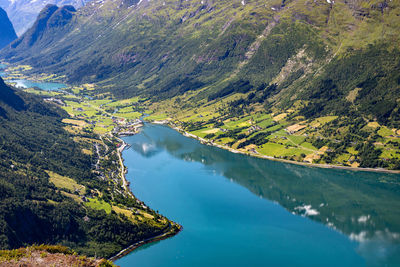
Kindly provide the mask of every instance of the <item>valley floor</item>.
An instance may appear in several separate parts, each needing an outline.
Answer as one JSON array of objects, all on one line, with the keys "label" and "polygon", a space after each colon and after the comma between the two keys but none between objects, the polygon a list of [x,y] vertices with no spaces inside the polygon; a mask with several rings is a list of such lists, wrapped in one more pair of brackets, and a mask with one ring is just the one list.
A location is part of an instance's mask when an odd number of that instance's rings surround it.
[{"label": "valley floor", "polygon": [[[254,106],[238,115],[228,111],[233,108],[233,104],[247,95],[235,94],[226,99],[209,103],[202,103],[194,107],[188,107],[182,108],[185,104],[176,105],[176,99],[154,104],[149,108],[155,112],[145,119],[149,121],[156,121],[171,125],[184,132],[189,136],[197,138],[203,142],[236,152],[258,157],[322,167],[338,167],[347,169],[380,170],[396,171],[400,169],[400,129],[393,129],[373,121],[368,121],[362,118],[356,121],[346,117],[333,115],[306,119],[297,113],[303,107],[303,103],[298,103],[289,110],[274,110],[267,112],[260,106]],[[186,107],[189,100],[193,96],[188,94],[185,99]]]},{"label": "valley floor", "polygon": [[[395,171],[400,169],[400,129],[392,129],[373,121],[362,120],[355,122],[346,117],[330,116],[317,117],[310,120],[298,115],[299,110],[306,104],[299,101],[289,110],[281,110],[275,109],[267,111],[260,105],[246,107],[238,105],[239,111],[235,106],[248,94],[235,94],[222,99],[209,102],[201,101],[195,104],[190,101],[199,92],[187,92],[182,96],[155,103],[139,97],[121,100],[114,99],[111,95],[97,93],[95,84],[82,84],[84,85],[66,88],[65,91],[45,91],[34,89],[25,89],[29,92],[42,95],[46,99],[62,106],[72,117],[66,122],[70,131],[79,129],[99,134],[116,133],[123,135],[135,134],[141,126],[140,116],[145,113],[151,115],[145,118],[148,121],[162,121],[204,142],[235,152],[262,158],[278,160],[319,167],[337,167],[347,169],[359,169],[377,171]],[[20,77],[27,78],[23,73],[31,68],[28,66],[18,66],[10,69],[8,74],[10,78]],[[43,74],[32,78],[39,81],[56,81],[64,78]]]},{"label": "valley floor", "polygon": [[237,153],[259,158],[270,160],[278,161],[287,163],[300,165],[312,167],[326,168],[330,168],[348,170],[367,171],[389,173],[400,173],[400,170],[390,170],[382,168],[365,168],[335,165],[333,164],[322,164],[306,162],[301,162],[292,160],[288,160],[271,156],[265,155],[260,155],[262,154],[242,150],[233,148],[228,146],[213,142],[212,140],[205,139],[185,131],[181,128],[174,125],[170,125],[169,121],[159,121],[155,120],[150,123],[166,125],[181,133],[186,137],[193,138],[199,140],[202,144],[214,146],[223,149],[227,150],[233,153]]}]

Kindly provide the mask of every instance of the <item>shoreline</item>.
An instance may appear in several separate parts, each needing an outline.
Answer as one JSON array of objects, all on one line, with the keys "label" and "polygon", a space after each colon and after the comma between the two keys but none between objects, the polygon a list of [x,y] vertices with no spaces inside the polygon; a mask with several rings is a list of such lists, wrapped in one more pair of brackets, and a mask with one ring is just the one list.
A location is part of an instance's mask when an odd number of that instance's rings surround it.
[{"label": "shoreline", "polygon": [[[173,236],[177,235],[183,228],[181,225],[173,221],[162,215],[160,215],[170,222],[169,227],[167,232],[163,231],[162,233],[150,238],[136,242],[123,249],[117,253],[113,256],[109,258],[110,261],[114,261],[119,259],[125,256],[133,251],[138,248],[146,244],[166,239]],[[130,133],[130,132],[124,135],[113,135],[118,141],[122,143],[121,147],[117,148],[117,153],[119,158],[120,168],[120,174],[122,183],[122,187],[127,194],[131,197],[140,201],[129,188],[130,182],[126,179],[126,175],[128,171],[124,164],[124,160],[122,156],[124,149],[131,147],[120,137],[129,136],[137,133]],[[34,78],[29,80],[29,77],[22,77],[21,80],[27,80],[33,82],[42,83],[47,81],[40,81]],[[75,95],[71,93],[64,90],[62,90],[66,87],[55,90],[65,94],[70,95]],[[68,87],[69,85],[61,81],[54,83],[61,83]],[[22,90],[27,88],[21,87]]]},{"label": "shoreline", "polygon": [[[168,227],[168,231],[150,238],[136,242],[123,249],[113,256],[107,259],[113,262],[127,255],[143,245],[158,241],[160,241],[176,235],[182,231],[183,227],[179,224],[170,220],[161,214],[161,216],[167,219],[170,223]],[[125,191],[132,197],[137,199],[129,187],[129,182],[126,178],[127,169],[123,163],[124,160],[122,156],[122,152],[130,145],[118,136],[114,136],[122,143],[121,147],[117,148],[117,153],[120,161],[121,173],[122,185]]]},{"label": "shoreline", "polygon": [[[169,222],[169,226],[162,230],[161,234],[136,242],[123,249],[118,252],[113,256],[109,258],[110,261],[114,261],[119,259],[125,256],[143,245],[162,240],[172,237],[178,234],[184,228],[181,225],[169,219],[166,216],[160,215],[164,218]],[[124,164],[123,165],[124,160],[122,156],[122,152],[128,147],[129,148],[131,146],[122,139],[120,137],[133,135],[137,133],[129,132],[125,132],[125,135],[114,135],[110,133],[113,136],[120,142],[122,143],[121,147],[117,148],[116,151],[119,158],[120,168],[119,172],[121,177],[122,185],[123,190],[131,197],[135,199],[140,201],[129,188],[130,182],[126,179],[126,175],[128,171]],[[44,83],[48,82],[53,83],[60,83],[66,86],[55,90],[64,94],[78,96],[62,89],[70,87],[66,82],[61,79],[58,81],[44,81],[40,80],[35,77],[27,76],[23,76],[14,80],[25,80],[36,83]],[[6,64],[5,68],[0,68],[0,69],[4,70],[10,64]],[[21,89],[27,89],[27,87],[18,87]],[[47,91],[43,89],[39,88],[40,90]],[[102,134],[99,134],[101,139]],[[4,80],[8,82],[10,80]]]},{"label": "shoreline", "polygon": [[[167,238],[172,237],[176,235],[180,232],[181,232],[183,228],[181,225],[175,223],[171,225],[169,225],[169,231],[159,235],[152,237],[149,238],[135,243],[122,250],[115,255],[107,259],[114,262],[115,261],[129,254],[138,248],[144,245],[155,242],[167,239]],[[173,226],[177,226],[178,227],[178,231],[173,230]]]},{"label": "shoreline", "polygon": [[187,132],[181,129],[180,127],[173,125],[168,121],[153,121],[149,123],[160,125],[165,125],[175,130],[180,133],[185,137],[192,138],[197,140],[204,145],[208,145],[216,147],[222,149],[227,150],[232,153],[241,154],[257,158],[275,161],[286,163],[299,165],[309,167],[314,167],[328,169],[337,169],[354,171],[373,172],[379,173],[400,174],[400,170],[392,170],[377,168],[365,168],[345,166],[326,164],[311,163],[301,162],[291,160],[276,158],[269,156],[258,154],[241,151],[227,146],[221,145]]},{"label": "shoreline", "polygon": [[127,171],[127,167],[126,169],[125,166],[123,162],[122,153],[127,146],[128,148],[128,144],[125,141],[120,138],[116,136],[117,139],[122,142],[122,143],[121,147],[117,148],[117,152],[119,159],[121,170],[121,175],[122,185],[125,190],[129,194],[133,197],[134,197],[134,195],[129,188],[129,183],[126,178]]}]

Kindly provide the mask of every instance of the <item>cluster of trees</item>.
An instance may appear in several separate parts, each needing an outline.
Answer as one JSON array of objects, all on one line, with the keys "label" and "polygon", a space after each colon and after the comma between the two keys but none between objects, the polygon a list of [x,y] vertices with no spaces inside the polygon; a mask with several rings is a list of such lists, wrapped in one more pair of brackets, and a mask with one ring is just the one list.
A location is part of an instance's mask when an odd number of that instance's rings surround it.
[{"label": "cluster of trees", "polygon": [[[325,125],[319,130],[323,138],[319,137],[307,138],[307,141],[312,143],[318,149],[324,146],[331,148],[321,157],[321,160],[327,163],[336,163],[335,161],[337,157],[343,154],[349,154],[348,149],[351,148],[357,152],[355,155],[353,160],[360,163],[360,167],[369,168],[382,168],[399,169],[400,165],[400,160],[395,158],[387,159],[380,157],[383,152],[382,148],[377,147],[373,144],[376,142],[383,142],[383,137],[378,134],[379,127],[373,130],[370,127],[368,131],[367,122],[362,118],[355,118],[351,117],[343,117],[336,119]],[[385,145],[392,147],[398,146],[397,142],[390,141]],[[344,128],[348,129],[342,133],[337,129],[344,129]]]},{"label": "cluster of trees", "polygon": [[253,87],[253,85],[247,80],[240,80],[233,82],[228,85],[220,90],[216,92],[209,95],[208,97],[208,101],[211,101],[218,98],[221,98],[235,92],[236,93],[246,93],[250,91]]},{"label": "cluster of trees", "polygon": [[[62,194],[49,180],[47,170],[69,177],[86,186],[88,194],[95,188],[111,199],[108,189],[111,185],[106,181],[99,179],[91,170],[95,160],[92,156],[81,153],[83,146],[73,141],[73,136],[63,129],[62,119],[68,115],[53,105],[44,103],[40,98],[20,92],[16,93],[12,90],[12,94],[22,99],[24,108],[19,110],[7,103],[7,99],[0,96],[0,106],[4,112],[4,116],[0,116],[0,249],[12,249],[37,243],[62,244],[72,248],[80,253],[108,257],[134,242],[156,235],[162,231],[160,227],[145,223],[135,224],[123,215],[112,212],[108,214],[102,210],[93,210]],[[133,205],[133,200],[129,201],[121,194],[116,201]],[[0,91],[10,89],[3,86]]]},{"label": "cluster of trees", "polygon": [[[379,123],[390,126],[395,128],[400,126],[399,113],[399,106],[396,100],[400,92],[400,80],[398,74],[400,70],[400,57],[397,49],[392,50],[387,48],[386,44],[375,44],[340,58],[334,59],[326,68],[325,72],[318,78],[314,80],[303,90],[302,99],[307,100],[313,99],[308,106],[302,110],[302,114],[309,118],[326,114],[330,114],[352,116],[355,118],[364,116],[376,119]],[[353,102],[342,100],[347,96],[356,89]]]}]

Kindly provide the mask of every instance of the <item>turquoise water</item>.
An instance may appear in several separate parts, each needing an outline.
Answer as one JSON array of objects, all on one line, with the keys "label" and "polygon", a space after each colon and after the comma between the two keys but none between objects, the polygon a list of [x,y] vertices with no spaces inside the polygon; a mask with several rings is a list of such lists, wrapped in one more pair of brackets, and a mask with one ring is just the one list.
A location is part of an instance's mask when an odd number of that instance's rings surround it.
[{"label": "turquoise water", "polygon": [[331,266],[400,266],[400,261],[400,196],[399,175],[312,168],[248,157],[201,144],[195,140],[184,137],[170,128],[158,125],[146,125],[140,134],[123,139],[133,146],[122,154],[129,171],[127,177],[136,196],[152,208],[184,226],[184,230],[175,237],[145,246],[115,262],[122,266]]},{"label": "turquoise water", "polygon": [[43,90],[49,91],[58,90],[66,87],[66,85],[61,83],[45,82],[35,82],[27,80],[11,80],[8,82],[12,83],[15,83],[16,85],[15,84],[16,87],[25,88],[30,88],[37,87]]},{"label": "turquoise water", "polygon": [[5,73],[6,72],[2,71],[5,67],[6,69],[6,65],[2,64],[0,64],[0,77],[6,76],[5,75]]}]

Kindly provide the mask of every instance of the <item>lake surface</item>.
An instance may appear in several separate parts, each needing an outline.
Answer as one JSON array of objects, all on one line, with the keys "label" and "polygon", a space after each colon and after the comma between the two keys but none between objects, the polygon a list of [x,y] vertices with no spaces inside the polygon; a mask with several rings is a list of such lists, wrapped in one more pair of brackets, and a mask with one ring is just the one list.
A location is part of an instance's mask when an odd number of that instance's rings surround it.
[{"label": "lake surface", "polygon": [[7,67],[5,64],[0,64],[0,77],[6,76],[5,75],[6,73],[2,70]]},{"label": "lake surface", "polygon": [[23,79],[21,80],[11,80],[7,82],[11,83],[15,83],[15,87],[26,88],[30,88],[37,87],[43,90],[50,91],[52,91],[57,90],[68,87],[66,85],[61,83],[45,82],[36,82],[28,80]]},{"label": "lake surface", "polygon": [[314,168],[254,158],[203,145],[196,140],[187,138],[165,126],[146,124],[140,134],[123,139],[133,146],[122,153],[129,171],[127,176],[134,194],[152,208],[184,226],[183,231],[174,237],[142,247],[116,262],[120,266],[318,266],[400,266],[400,175]]}]

